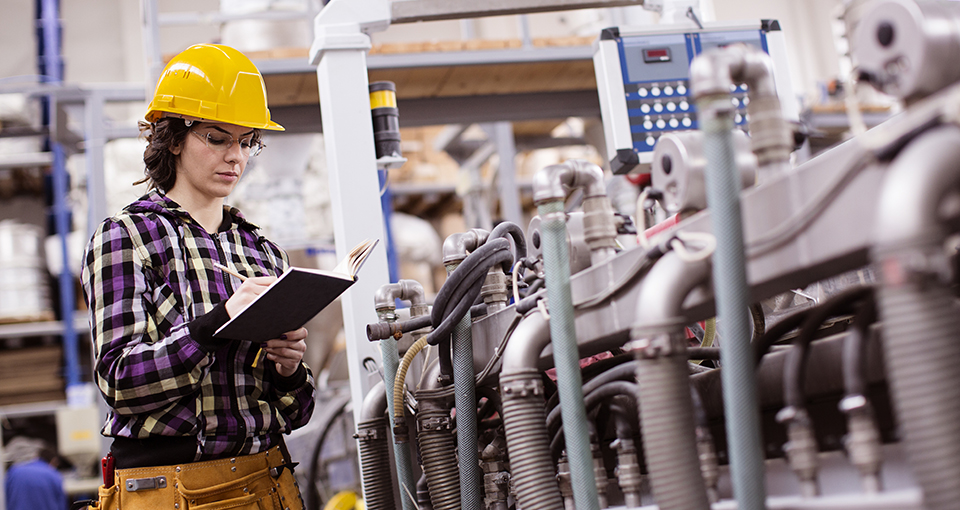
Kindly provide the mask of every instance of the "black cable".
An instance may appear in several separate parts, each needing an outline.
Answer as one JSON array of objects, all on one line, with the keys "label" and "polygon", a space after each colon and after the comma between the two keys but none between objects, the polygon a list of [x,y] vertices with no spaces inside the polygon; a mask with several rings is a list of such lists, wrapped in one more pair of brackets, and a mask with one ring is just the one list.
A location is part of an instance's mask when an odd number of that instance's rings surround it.
[{"label": "black cable", "polygon": [[843,376],[846,396],[866,394],[866,378],[867,356],[866,344],[869,337],[871,324],[876,321],[877,310],[873,293],[857,308],[852,329],[844,341],[842,354]]},{"label": "black cable", "polygon": [[317,441],[314,446],[310,460],[307,473],[307,478],[309,481],[309,486],[305,493],[306,498],[305,505],[306,508],[320,508],[320,496],[316,487],[316,481],[318,477],[319,458],[323,444],[332,426],[345,411],[351,402],[350,394],[344,396],[342,401],[338,403],[334,402],[337,407],[326,423],[322,425],[320,434]]},{"label": "black cable", "polygon": [[806,376],[806,364],[809,357],[809,345],[824,322],[831,317],[838,315],[853,313],[856,309],[856,305],[874,291],[868,285],[846,290],[832,297],[814,309],[802,324],[798,335],[793,342],[793,346],[788,353],[784,368],[784,399],[786,405],[799,409],[805,407],[805,401],[804,388]]}]

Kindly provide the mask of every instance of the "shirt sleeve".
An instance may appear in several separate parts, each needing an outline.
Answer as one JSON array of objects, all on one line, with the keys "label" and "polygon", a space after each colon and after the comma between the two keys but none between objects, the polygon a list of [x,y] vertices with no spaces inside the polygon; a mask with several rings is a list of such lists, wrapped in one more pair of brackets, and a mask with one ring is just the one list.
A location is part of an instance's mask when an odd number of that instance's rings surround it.
[{"label": "shirt sleeve", "polygon": [[315,384],[313,375],[305,363],[301,363],[297,371],[289,377],[282,377],[277,373],[273,364],[270,365],[269,371],[273,380],[274,399],[273,404],[293,430],[299,428],[308,423],[315,407]]},{"label": "shirt sleeve", "polygon": [[98,229],[87,246],[81,278],[87,302],[96,357],[95,372],[97,383],[108,405],[120,414],[127,415],[151,412],[199,391],[204,372],[212,361],[207,349],[191,337],[190,329],[185,321],[175,325],[164,334],[159,330],[156,317],[157,310],[152,298],[143,256],[135,249],[129,228],[114,220],[106,220]]}]

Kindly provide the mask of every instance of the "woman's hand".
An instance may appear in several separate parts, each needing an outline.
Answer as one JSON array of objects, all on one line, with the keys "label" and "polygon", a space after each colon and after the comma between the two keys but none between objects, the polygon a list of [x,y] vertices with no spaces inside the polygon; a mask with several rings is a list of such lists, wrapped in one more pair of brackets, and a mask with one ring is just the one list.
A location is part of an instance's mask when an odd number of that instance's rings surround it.
[{"label": "woman's hand", "polygon": [[307,332],[306,328],[300,328],[282,335],[280,339],[269,340],[263,344],[263,349],[266,354],[266,359],[274,361],[278,374],[284,377],[288,377],[293,375],[299,367],[306,349],[305,339],[307,336]]},{"label": "woman's hand", "polygon": [[239,312],[259,295],[267,289],[278,277],[272,276],[263,276],[261,277],[252,277],[245,280],[229,299],[225,303],[226,310],[230,318],[234,318]]}]

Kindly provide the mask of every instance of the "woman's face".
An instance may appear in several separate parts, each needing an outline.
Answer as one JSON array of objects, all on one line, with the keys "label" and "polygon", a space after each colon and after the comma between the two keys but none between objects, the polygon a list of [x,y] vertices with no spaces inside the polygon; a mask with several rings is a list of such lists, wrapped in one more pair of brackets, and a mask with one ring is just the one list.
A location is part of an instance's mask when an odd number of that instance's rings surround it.
[{"label": "woman's face", "polygon": [[223,123],[200,122],[191,127],[182,144],[171,151],[178,155],[176,183],[173,188],[179,194],[188,194],[197,199],[207,199],[224,198],[231,192],[239,180],[247,164],[254,132],[252,128]]}]

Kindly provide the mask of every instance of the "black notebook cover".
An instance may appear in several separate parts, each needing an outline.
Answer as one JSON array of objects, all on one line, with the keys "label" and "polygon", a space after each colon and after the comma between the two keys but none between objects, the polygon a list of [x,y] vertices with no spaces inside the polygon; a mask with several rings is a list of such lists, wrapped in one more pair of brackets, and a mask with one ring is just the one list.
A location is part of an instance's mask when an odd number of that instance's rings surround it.
[{"label": "black notebook cover", "polygon": [[344,274],[318,270],[291,267],[267,289],[238,314],[218,329],[214,334],[215,338],[261,342],[278,338],[284,333],[300,328],[338,297],[357,280],[352,277]]}]

